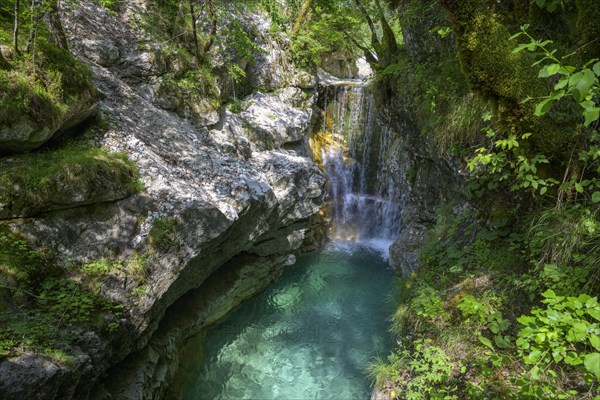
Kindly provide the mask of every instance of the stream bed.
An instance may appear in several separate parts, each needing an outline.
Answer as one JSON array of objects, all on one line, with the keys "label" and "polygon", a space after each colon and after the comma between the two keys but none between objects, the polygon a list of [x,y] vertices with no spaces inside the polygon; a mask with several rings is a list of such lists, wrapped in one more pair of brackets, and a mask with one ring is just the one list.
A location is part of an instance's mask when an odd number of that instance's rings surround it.
[{"label": "stream bed", "polygon": [[356,244],[333,244],[324,250],[299,257],[296,264],[285,269],[279,280],[269,286],[265,292],[247,301],[223,322],[194,339],[198,350],[185,356],[197,359],[197,367],[185,372],[183,392],[185,400],[214,399],[368,399],[371,385],[364,370],[376,355],[386,356],[392,347],[392,339],[388,332],[388,320],[393,312],[393,306],[388,299],[392,291],[393,273],[380,251]]}]

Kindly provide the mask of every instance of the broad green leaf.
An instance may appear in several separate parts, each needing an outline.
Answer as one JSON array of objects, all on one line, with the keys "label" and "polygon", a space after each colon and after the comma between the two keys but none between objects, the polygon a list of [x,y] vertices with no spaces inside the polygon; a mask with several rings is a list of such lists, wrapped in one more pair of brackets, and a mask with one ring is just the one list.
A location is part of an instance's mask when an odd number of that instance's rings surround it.
[{"label": "broad green leaf", "polygon": [[600,377],[600,353],[596,352],[586,355],[586,356],[584,360],[584,365],[587,370],[595,375],[597,376],[595,377]]},{"label": "broad green leaf", "polygon": [[600,202],[600,191],[597,191],[592,194],[592,201],[593,203],[597,203]]},{"label": "broad green leaf", "polygon": [[528,325],[534,323],[535,321],[535,317],[529,316],[522,316],[517,319],[517,320],[520,324],[524,325]]},{"label": "broad green leaf", "polygon": [[478,337],[480,342],[487,347],[493,351],[494,351],[494,348],[491,341],[487,338],[481,335]]},{"label": "broad green leaf", "polygon": [[539,349],[535,349],[530,353],[523,359],[526,364],[534,364],[539,361],[542,355],[542,353]]},{"label": "broad green leaf", "polygon": [[541,68],[538,74],[538,77],[541,78],[549,77],[554,75],[557,74],[560,69],[560,65],[558,64],[550,64]]},{"label": "broad green leaf", "polygon": [[589,340],[591,345],[595,348],[595,349],[600,351],[600,336],[599,336],[595,334],[590,334]]},{"label": "broad green leaf", "polygon": [[592,123],[599,119],[600,115],[600,108],[596,107],[592,108],[588,108],[584,110],[583,114],[585,119],[584,126],[587,127]]},{"label": "broad green leaf", "polygon": [[568,82],[568,79],[566,78],[561,78],[558,83],[554,86],[554,90],[558,90],[563,89],[567,86]]},{"label": "broad green leaf", "polygon": [[512,54],[517,53],[521,51],[526,48],[528,48],[529,44],[520,44],[512,50]]},{"label": "broad green leaf", "polygon": [[556,293],[551,289],[549,289],[542,293],[542,296],[546,298],[547,299],[552,299],[556,298]]},{"label": "broad green leaf", "polygon": [[582,185],[579,183],[575,183],[575,188],[578,193],[583,193],[584,189]]},{"label": "broad green leaf", "polygon": [[590,70],[585,70],[580,73],[575,75],[581,76],[577,82],[573,91],[573,98],[578,102],[585,100],[589,92],[593,85],[596,78],[594,73]]},{"label": "broad green leaf", "polygon": [[533,367],[530,372],[532,380],[539,380],[540,378],[540,369],[537,365]]},{"label": "broad green leaf", "polygon": [[540,195],[544,195],[547,191],[547,186],[546,188],[545,186],[541,188],[540,191]]},{"label": "broad green leaf", "polygon": [[600,77],[600,62],[598,62],[594,64],[593,69],[593,70],[596,75]]},{"label": "broad green leaf", "polygon": [[534,115],[538,116],[542,116],[548,112],[551,109],[554,99],[550,98],[548,98],[537,104],[535,110]]},{"label": "broad green leaf", "polygon": [[511,344],[509,336],[497,335],[494,338],[494,342],[499,348],[504,349],[510,347]]},{"label": "broad green leaf", "polygon": [[579,365],[582,363],[582,359],[581,358],[578,354],[572,351],[570,351],[564,359],[566,364],[571,365]]}]

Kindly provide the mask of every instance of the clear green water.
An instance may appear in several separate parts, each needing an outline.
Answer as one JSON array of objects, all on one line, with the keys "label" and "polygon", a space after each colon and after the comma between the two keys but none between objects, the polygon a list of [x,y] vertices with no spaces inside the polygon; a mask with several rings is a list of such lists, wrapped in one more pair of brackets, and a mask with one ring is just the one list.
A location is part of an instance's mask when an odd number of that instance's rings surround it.
[{"label": "clear green water", "polygon": [[205,360],[199,372],[185,390],[185,400],[212,399],[369,399],[370,387],[364,371],[373,356],[387,354],[393,344],[387,332],[389,317],[394,309],[387,299],[391,291],[393,274],[379,252],[355,246],[343,249],[333,248],[299,258],[295,266],[287,267],[280,279],[259,296],[246,302],[223,323],[204,334],[204,353],[198,357]]}]

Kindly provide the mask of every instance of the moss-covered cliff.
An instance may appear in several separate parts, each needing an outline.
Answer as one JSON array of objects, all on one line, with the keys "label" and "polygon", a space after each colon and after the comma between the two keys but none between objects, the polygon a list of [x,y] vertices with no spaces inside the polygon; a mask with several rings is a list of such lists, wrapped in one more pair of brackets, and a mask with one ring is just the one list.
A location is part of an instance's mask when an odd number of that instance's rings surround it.
[{"label": "moss-covered cliff", "polygon": [[[387,357],[373,363],[370,370],[380,398],[592,398],[598,394],[598,303],[597,254],[600,198],[598,154],[598,74],[594,48],[597,41],[588,35],[583,20],[594,14],[596,6],[582,2],[454,1],[426,1],[396,2],[401,20],[437,21],[435,28],[406,38],[406,58],[379,75],[382,83],[391,87],[392,98],[402,98],[403,116],[407,109],[422,133],[435,138],[461,178],[454,187],[457,194],[436,207],[436,215],[427,223],[422,236],[410,248],[418,254],[419,269],[403,280],[393,325],[399,336],[400,347]],[[510,39],[524,25],[526,34]],[[445,40],[445,47],[427,45]],[[403,252],[391,253],[402,261]],[[418,45],[425,47],[418,56]]]}]

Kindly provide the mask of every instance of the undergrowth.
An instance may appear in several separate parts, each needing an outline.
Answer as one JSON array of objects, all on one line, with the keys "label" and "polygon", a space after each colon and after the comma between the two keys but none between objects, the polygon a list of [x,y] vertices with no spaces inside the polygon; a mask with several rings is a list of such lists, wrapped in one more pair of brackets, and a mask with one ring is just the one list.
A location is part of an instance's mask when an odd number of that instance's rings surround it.
[{"label": "undergrowth", "polygon": [[76,344],[82,333],[91,329],[103,336],[121,328],[120,320],[123,316],[123,305],[108,298],[102,293],[104,279],[109,276],[126,276],[135,280],[137,287],[143,287],[147,280],[148,257],[135,253],[125,259],[102,259],[62,266],[56,264],[50,250],[43,248],[34,248],[22,236],[5,226],[0,227],[0,359],[18,355],[26,351],[49,357],[70,367],[73,354],[70,346]]},{"label": "undergrowth", "polygon": [[[527,221],[521,211],[511,212],[493,204],[485,214],[473,209],[441,207],[438,212],[438,221],[422,248],[421,268],[402,282],[398,311],[392,318],[392,331],[399,336],[398,347],[387,359],[377,359],[368,370],[374,382],[394,398],[411,399],[512,399],[592,399],[599,395],[598,382],[600,375],[600,308],[596,294],[600,292],[598,281],[597,249],[600,238],[599,210],[572,206],[560,211],[533,212]],[[562,220],[562,224],[547,223],[550,218]]]}]

